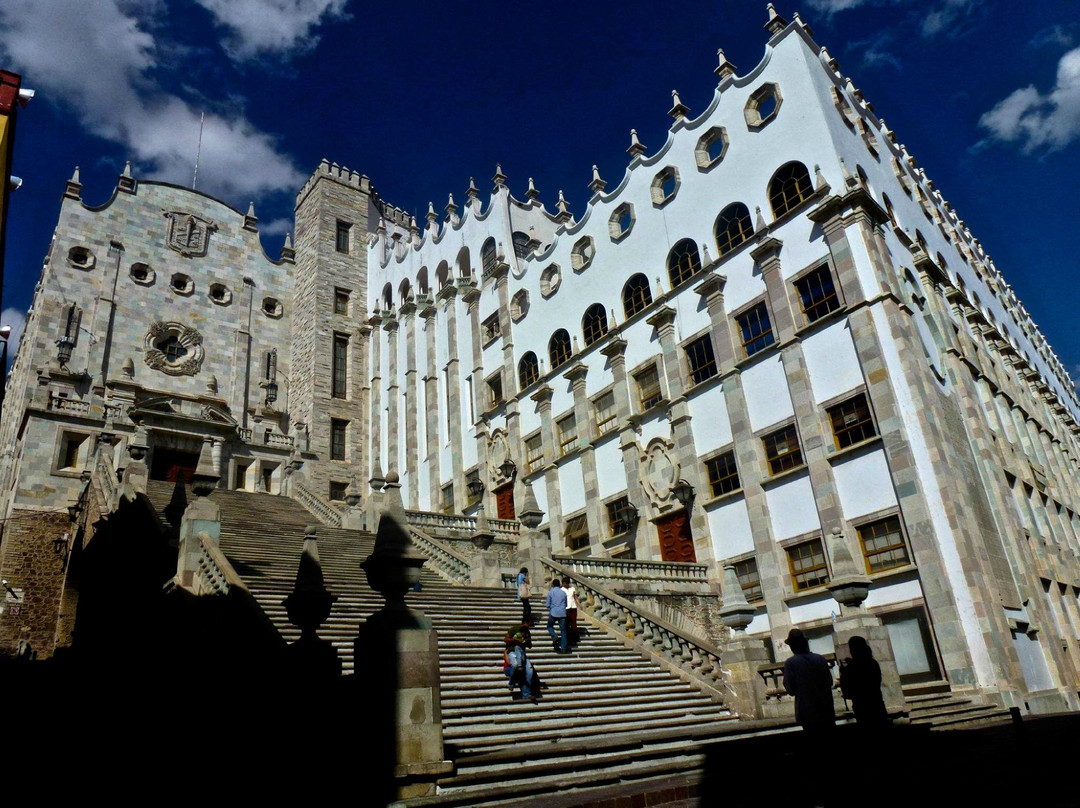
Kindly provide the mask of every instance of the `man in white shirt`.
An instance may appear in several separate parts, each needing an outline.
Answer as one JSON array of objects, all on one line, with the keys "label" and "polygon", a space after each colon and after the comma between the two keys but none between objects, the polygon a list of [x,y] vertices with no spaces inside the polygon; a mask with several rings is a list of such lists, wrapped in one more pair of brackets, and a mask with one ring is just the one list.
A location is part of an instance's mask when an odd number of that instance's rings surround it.
[{"label": "man in white shirt", "polygon": [[566,595],[567,601],[566,611],[567,613],[567,627],[569,639],[569,643],[572,645],[576,644],[578,637],[577,629],[578,603],[577,591],[572,580],[565,577],[562,581],[562,589]]}]

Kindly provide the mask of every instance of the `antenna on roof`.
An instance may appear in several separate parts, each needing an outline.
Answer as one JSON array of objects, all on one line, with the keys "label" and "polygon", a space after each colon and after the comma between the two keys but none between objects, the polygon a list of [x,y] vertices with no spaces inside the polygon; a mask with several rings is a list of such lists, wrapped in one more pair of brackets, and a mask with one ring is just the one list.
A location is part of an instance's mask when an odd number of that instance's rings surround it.
[{"label": "antenna on roof", "polygon": [[200,125],[198,143],[192,186],[193,191],[195,189],[196,185],[198,169],[201,153],[201,145],[203,133],[203,128],[205,116],[204,110],[200,115]]}]

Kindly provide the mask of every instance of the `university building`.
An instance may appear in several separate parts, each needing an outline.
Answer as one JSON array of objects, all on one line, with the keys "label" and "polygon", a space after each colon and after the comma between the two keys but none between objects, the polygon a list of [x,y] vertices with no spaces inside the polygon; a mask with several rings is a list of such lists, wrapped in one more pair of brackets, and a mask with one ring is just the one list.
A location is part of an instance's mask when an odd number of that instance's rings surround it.
[{"label": "university building", "polygon": [[[790,24],[771,11],[765,57],[742,73],[719,52],[717,89],[708,107],[693,113],[674,95],[667,141],[647,147],[631,132],[626,171],[606,181],[595,168],[585,210],[543,201],[532,178],[518,197],[501,171],[417,221],[381,198],[368,177],[324,160],[296,196],[295,234],[276,258],[262,252],[257,217],[195,191],[123,174],[107,201],[85,201],[77,170],[68,184],[8,386],[0,433],[3,530],[0,570],[9,587],[0,620],[0,646],[11,652],[24,640],[45,657],[70,639],[62,557],[72,551],[70,505],[85,500],[97,474],[120,480],[131,457],[144,457],[151,479],[174,480],[193,471],[208,445],[223,488],[295,498],[316,513],[376,512],[379,492],[390,482],[419,526],[481,515],[509,531],[526,504],[541,513],[545,552],[561,562],[621,563],[631,578],[651,565],[697,565],[717,598],[726,566],[733,568],[753,613],[745,631],[781,660],[789,628],[803,627],[816,650],[832,651],[837,555],[849,556],[870,585],[864,607],[885,625],[903,685],[934,683],[1033,711],[1080,708],[1080,405],[1072,381],[1003,275],[916,161],[797,15]],[[722,646],[729,632],[705,610],[685,623]],[[673,615],[680,605],[660,595],[649,602]],[[506,576],[521,562],[510,552],[499,559]]]}]

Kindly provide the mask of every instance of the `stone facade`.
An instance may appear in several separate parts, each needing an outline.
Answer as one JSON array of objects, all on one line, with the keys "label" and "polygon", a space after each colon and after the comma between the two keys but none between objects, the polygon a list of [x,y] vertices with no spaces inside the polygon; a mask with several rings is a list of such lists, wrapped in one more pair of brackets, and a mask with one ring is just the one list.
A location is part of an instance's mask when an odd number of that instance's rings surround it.
[{"label": "stone facade", "polygon": [[[99,209],[83,205],[77,177],[70,181],[13,375],[2,425],[4,513],[40,512],[50,520],[77,495],[80,474],[92,461],[121,466],[137,426],[147,431],[151,476],[175,472],[209,435],[224,486],[288,493],[295,484],[331,501],[353,483],[363,502],[397,474],[407,508],[512,518],[530,482],[553,553],[702,562],[718,590],[722,567],[734,565],[755,613],[745,635],[782,658],[787,629],[800,625],[817,648],[831,651],[833,615],[841,610],[827,588],[835,558],[824,538],[834,532],[872,582],[865,610],[885,624],[905,684],[941,682],[1032,709],[1075,708],[1080,664],[1080,406],[1071,379],[976,238],[804,25],[773,19],[763,62],[741,76],[722,58],[714,101],[696,118],[676,98],[668,140],[652,153],[633,138],[627,172],[611,190],[595,171],[587,208],[575,217],[562,199],[549,211],[531,181],[523,201],[514,197],[500,168],[485,201],[472,181],[462,203],[428,210],[425,227],[380,199],[367,177],[324,161],[296,197],[296,242],[273,261],[261,253],[256,219],[192,191],[122,176],[113,197]],[[15,581],[36,538],[8,529],[0,569]],[[716,609],[706,596],[682,616],[706,637]]]}]

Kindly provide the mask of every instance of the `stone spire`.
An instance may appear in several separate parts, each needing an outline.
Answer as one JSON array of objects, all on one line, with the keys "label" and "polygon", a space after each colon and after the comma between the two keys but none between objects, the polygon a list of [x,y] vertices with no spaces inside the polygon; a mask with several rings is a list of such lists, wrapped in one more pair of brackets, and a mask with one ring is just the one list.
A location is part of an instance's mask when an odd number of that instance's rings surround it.
[{"label": "stone spire", "polygon": [[281,261],[295,262],[295,251],[292,244],[291,233],[287,233],[281,253]]},{"label": "stone spire", "polygon": [[[304,673],[327,673],[340,674],[341,664],[336,651],[329,642],[318,640],[317,629],[328,619],[332,604],[338,599],[325,586],[317,542],[317,526],[310,525],[305,528],[305,533],[301,555],[293,590],[282,602],[290,622],[300,628],[302,635],[297,644],[309,644],[318,643],[322,652],[318,658],[310,658],[300,661],[305,667]],[[325,670],[312,670],[306,666],[314,663],[329,664]]]},{"label": "stone spire", "polygon": [[599,171],[597,165],[593,165],[592,170],[593,178],[589,185],[589,189],[598,194],[604,190],[606,186],[606,182],[600,177]]},{"label": "stone spire", "polygon": [[518,519],[525,526],[531,529],[535,529],[543,520],[544,512],[539,508],[531,482],[527,482],[524,486],[524,495],[521,507],[518,513]]},{"label": "stone spire", "polygon": [[635,129],[631,129],[631,144],[627,151],[631,158],[632,159],[645,154],[646,148],[641,142]]},{"label": "stone spire", "polygon": [[433,203],[429,201],[428,210],[425,217],[428,223],[427,230],[430,232],[437,230],[438,215],[434,210]]},{"label": "stone spire", "polygon": [[468,208],[479,209],[480,204],[479,193],[473,177],[470,177],[469,184],[466,194],[467,199],[466,206]]},{"label": "stone spire", "polygon": [[787,26],[787,21],[776,12],[773,3],[767,3],[768,20],[764,26],[769,33],[774,35],[782,31]]},{"label": "stone spire", "polygon": [[682,103],[677,91],[672,89],[673,107],[668,111],[669,116],[677,121],[683,119],[689,114],[690,110],[687,106]]},{"label": "stone spire", "polygon": [[737,572],[733,565],[728,565],[723,568],[722,586],[721,590],[723,602],[720,613],[724,624],[737,632],[744,632],[752,620],[756,610],[748,603],[741,585],[738,580]]},{"label": "stone spire", "polygon": [[506,187],[507,176],[502,172],[501,165],[497,162],[496,171],[492,179],[494,186],[492,193],[495,194]]},{"label": "stone spire", "polygon": [[118,180],[118,189],[123,192],[130,193],[135,193],[136,187],[136,181],[132,175],[131,165],[130,161],[126,161],[124,169]]},{"label": "stone spire", "polygon": [[208,496],[220,479],[220,474],[213,461],[213,439],[207,436],[203,441],[197,466],[195,471],[191,478],[191,485],[193,493],[198,497]]},{"label": "stone spire", "polygon": [[445,208],[447,220],[453,222],[457,220],[458,207],[454,201],[452,193],[448,194],[448,203]]},{"label": "stone spire", "polygon": [[569,210],[569,205],[564,197],[563,191],[560,189],[558,193],[558,201],[556,205],[557,211],[558,211],[555,217],[555,221],[559,223],[564,223],[568,222],[572,219],[572,215]]},{"label": "stone spire", "polygon": [[257,225],[258,219],[255,213],[253,200],[251,201],[247,212],[244,218],[243,229],[253,232],[257,232]]},{"label": "stone spire", "polygon": [[64,194],[65,198],[80,199],[82,184],[80,178],[80,169],[76,165],[72,177],[66,183]]},{"label": "stone spire", "polygon": [[535,186],[533,178],[529,176],[528,183],[528,188],[526,192],[526,198],[531,201],[536,201],[539,197],[539,192]]},{"label": "stone spire", "polygon": [[718,57],[718,66],[713,70],[717,77],[722,81],[736,74],[736,66],[728,60],[722,49],[718,49],[717,53]]}]

